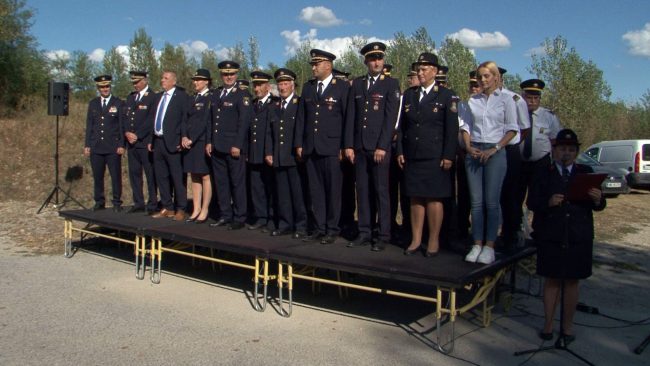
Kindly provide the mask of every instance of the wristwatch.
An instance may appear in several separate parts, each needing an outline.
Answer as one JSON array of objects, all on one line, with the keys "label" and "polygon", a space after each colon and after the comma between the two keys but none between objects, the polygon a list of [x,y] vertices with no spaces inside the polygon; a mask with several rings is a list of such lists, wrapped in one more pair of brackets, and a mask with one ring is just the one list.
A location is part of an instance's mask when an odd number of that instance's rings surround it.
[{"label": "wristwatch", "polygon": [[499,143],[498,143],[494,145],[494,149],[495,148],[497,152],[500,151],[501,147]]}]

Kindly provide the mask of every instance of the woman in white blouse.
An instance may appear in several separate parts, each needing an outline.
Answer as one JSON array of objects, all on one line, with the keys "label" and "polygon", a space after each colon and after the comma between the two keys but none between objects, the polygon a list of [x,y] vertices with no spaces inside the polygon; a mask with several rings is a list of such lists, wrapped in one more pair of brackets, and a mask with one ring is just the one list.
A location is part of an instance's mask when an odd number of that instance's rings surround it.
[{"label": "woman in white blouse", "polygon": [[469,108],[461,117],[463,123],[462,130],[463,140],[466,147],[466,170],[471,199],[471,212],[473,247],[465,258],[466,261],[487,264],[495,261],[494,248],[499,224],[501,188],[507,167],[505,152],[503,148],[516,134],[518,130],[516,108],[514,100],[499,90],[500,74],[496,63],[488,60],[477,67],[477,76],[483,92],[471,96],[468,102]]}]

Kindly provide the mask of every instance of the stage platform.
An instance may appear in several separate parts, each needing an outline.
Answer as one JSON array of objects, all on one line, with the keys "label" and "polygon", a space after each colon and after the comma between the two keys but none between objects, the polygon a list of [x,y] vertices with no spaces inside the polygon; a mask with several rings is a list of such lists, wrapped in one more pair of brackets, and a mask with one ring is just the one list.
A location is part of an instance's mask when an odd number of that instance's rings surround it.
[{"label": "stage platform", "polygon": [[[401,247],[389,246],[383,252],[371,252],[369,247],[347,248],[345,240],[329,245],[302,242],[289,236],[273,237],[266,233],[244,229],[230,231],[223,227],[213,228],[206,224],[178,222],[165,218],[155,219],[143,214],[128,214],[107,209],[98,211],[84,210],[61,211],[60,215],[65,219],[65,256],[70,257],[74,254],[73,233],[78,232],[82,239],[88,234],[134,245],[136,278],[144,279],[145,263],[148,254],[152,283],[160,283],[163,253],[172,253],[253,271],[253,307],[258,311],[264,311],[268,300],[268,285],[275,281],[278,291],[279,313],[287,318],[292,313],[294,279],[338,286],[341,294],[348,288],[420,300],[434,304],[437,323],[438,347],[441,352],[449,352],[453,347],[455,317],[481,305],[481,316],[484,327],[490,324],[495,285],[514,264],[533,255],[536,249],[530,247],[522,248],[506,255],[498,254],[495,263],[484,265],[464,262],[463,255],[444,250],[436,257],[426,258],[421,255],[403,256]],[[376,285],[361,283],[357,276],[398,281],[413,284],[417,291],[400,291]],[[452,348],[443,349],[440,339],[441,320],[448,316],[452,326]],[[458,295],[459,291],[469,295],[470,300],[460,305]],[[209,248],[210,255],[196,254],[195,247]],[[75,226],[72,222],[82,223],[83,227]],[[271,270],[272,262],[277,271]]]}]

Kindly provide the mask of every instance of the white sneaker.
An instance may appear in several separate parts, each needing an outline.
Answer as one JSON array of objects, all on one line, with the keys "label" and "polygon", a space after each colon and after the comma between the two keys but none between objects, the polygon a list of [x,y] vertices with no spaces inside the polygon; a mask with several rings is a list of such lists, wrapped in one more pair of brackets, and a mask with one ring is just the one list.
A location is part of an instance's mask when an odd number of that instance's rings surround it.
[{"label": "white sneaker", "polygon": [[486,264],[490,264],[494,262],[495,260],[495,253],[493,248],[486,246],[484,246],[477,260],[478,263]]},{"label": "white sneaker", "polygon": [[470,262],[476,262],[478,257],[481,252],[482,247],[478,245],[473,245],[473,246],[470,252],[466,255],[465,260],[465,261]]}]

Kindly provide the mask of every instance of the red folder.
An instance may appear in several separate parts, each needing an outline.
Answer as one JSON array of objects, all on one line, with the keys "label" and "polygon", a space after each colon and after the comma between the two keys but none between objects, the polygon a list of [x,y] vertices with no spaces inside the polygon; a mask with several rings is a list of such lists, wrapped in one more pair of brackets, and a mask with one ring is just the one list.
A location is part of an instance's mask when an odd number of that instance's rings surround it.
[{"label": "red folder", "polygon": [[608,175],[603,173],[591,173],[589,174],[578,174],[572,177],[568,187],[567,199],[570,201],[580,201],[591,200],[588,194],[588,191],[593,188],[601,189],[601,185]]}]

